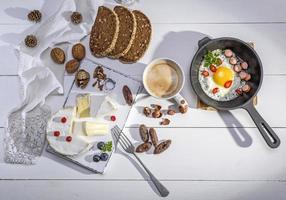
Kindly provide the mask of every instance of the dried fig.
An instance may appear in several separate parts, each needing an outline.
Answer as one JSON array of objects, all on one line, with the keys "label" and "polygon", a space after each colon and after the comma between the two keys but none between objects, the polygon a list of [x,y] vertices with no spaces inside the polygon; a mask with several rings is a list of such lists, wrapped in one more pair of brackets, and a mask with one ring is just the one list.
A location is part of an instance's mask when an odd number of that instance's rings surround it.
[{"label": "dried fig", "polygon": [[140,136],[143,142],[148,142],[149,138],[148,130],[146,126],[143,124],[141,124],[139,128],[139,130]]},{"label": "dried fig", "polygon": [[154,128],[150,128],[149,130],[149,134],[153,145],[156,146],[158,142],[158,137],[155,129]]},{"label": "dried fig", "polygon": [[126,102],[129,106],[131,106],[133,102],[133,97],[131,91],[127,85],[124,85],[122,90],[124,98]]},{"label": "dried fig", "polygon": [[75,59],[71,59],[73,60],[68,61],[65,66],[65,68],[67,72],[67,73],[71,74],[77,71],[80,65],[80,63]]},{"label": "dried fig", "polygon": [[58,64],[63,64],[65,61],[65,52],[61,49],[57,47],[55,49],[54,47],[51,51],[50,55],[54,62]]},{"label": "dried fig", "polygon": [[168,149],[171,144],[171,140],[168,140],[164,141],[157,145],[154,150],[154,154],[159,154],[163,152]]},{"label": "dried fig", "polygon": [[138,153],[142,153],[148,151],[152,146],[151,142],[147,142],[143,143],[138,146],[137,147],[135,151]]},{"label": "dried fig", "polygon": [[86,55],[85,48],[81,43],[79,43],[75,44],[72,48],[72,54],[75,59],[79,61],[81,61],[85,56]]},{"label": "dried fig", "polygon": [[170,120],[166,118],[164,118],[160,123],[160,125],[169,125],[170,124]]}]

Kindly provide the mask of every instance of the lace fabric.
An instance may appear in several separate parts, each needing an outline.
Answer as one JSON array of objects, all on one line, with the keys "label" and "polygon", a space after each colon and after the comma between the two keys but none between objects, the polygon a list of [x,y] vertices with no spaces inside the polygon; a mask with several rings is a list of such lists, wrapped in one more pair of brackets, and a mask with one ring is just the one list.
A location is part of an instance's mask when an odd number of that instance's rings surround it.
[{"label": "lace fabric", "polygon": [[10,114],[8,118],[8,126],[5,133],[4,142],[4,158],[5,162],[9,163],[18,164],[35,164],[36,160],[42,153],[45,143],[45,135],[47,126],[47,122],[51,115],[51,111],[49,107],[45,105],[43,106],[38,105],[32,110],[26,113],[22,113],[22,110],[18,110]]}]

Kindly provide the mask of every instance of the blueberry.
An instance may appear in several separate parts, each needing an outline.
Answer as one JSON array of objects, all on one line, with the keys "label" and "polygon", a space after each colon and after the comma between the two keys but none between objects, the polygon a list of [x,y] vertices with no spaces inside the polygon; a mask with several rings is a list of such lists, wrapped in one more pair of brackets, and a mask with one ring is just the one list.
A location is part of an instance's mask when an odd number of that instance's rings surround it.
[{"label": "blueberry", "polygon": [[99,162],[101,158],[99,155],[94,155],[93,158],[94,163],[95,162]]},{"label": "blueberry", "polygon": [[105,145],[105,143],[101,141],[102,142],[98,142],[97,144],[97,148],[101,150],[103,150],[103,149]]},{"label": "blueberry", "polygon": [[109,155],[107,153],[103,153],[100,155],[100,158],[102,161],[106,161],[108,159]]}]

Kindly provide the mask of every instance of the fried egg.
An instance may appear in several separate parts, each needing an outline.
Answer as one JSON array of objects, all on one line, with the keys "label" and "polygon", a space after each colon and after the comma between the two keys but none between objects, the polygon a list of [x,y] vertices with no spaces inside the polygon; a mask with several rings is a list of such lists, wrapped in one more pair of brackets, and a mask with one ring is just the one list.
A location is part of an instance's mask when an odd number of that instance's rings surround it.
[{"label": "fried egg", "polygon": [[202,90],[210,97],[215,100],[220,101],[228,101],[233,99],[238,96],[236,89],[241,86],[241,80],[237,73],[233,70],[233,66],[229,62],[229,58],[225,57],[221,49],[218,49],[211,52],[216,55],[221,61],[217,65],[213,64],[210,66],[206,66],[205,59],[203,61],[200,66],[199,71],[199,80]]}]

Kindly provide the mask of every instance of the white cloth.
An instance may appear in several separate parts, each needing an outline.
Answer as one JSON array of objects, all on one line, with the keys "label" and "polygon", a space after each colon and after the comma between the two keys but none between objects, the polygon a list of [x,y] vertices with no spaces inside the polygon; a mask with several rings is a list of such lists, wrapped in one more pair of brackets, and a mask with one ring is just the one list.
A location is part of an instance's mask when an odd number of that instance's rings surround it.
[{"label": "white cloth", "polygon": [[[49,18],[45,20],[43,15],[43,20],[36,30],[31,33],[37,37],[38,41],[38,45],[33,48],[26,47],[24,42],[15,48],[19,60],[18,63],[18,74],[20,78],[22,86],[22,96],[23,100],[22,103],[11,111],[9,117],[17,112],[20,113],[25,121],[25,113],[26,113],[32,110],[38,105],[44,104],[46,97],[53,92],[63,93],[64,71],[64,67],[53,62],[50,57],[50,52],[52,47],[60,45],[62,47],[66,48],[67,43],[72,43],[78,41],[89,33],[96,17],[98,6],[103,4],[103,0],[65,0],[59,1],[60,5],[57,11]],[[70,16],[73,11],[79,11],[83,16],[83,23],[76,25],[70,22]],[[6,138],[9,138],[9,141],[13,141],[14,134],[12,137],[6,130]],[[14,123],[8,120],[7,126],[9,131],[9,125]],[[15,154],[19,151],[16,146],[12,148],[16,149]]]}]

